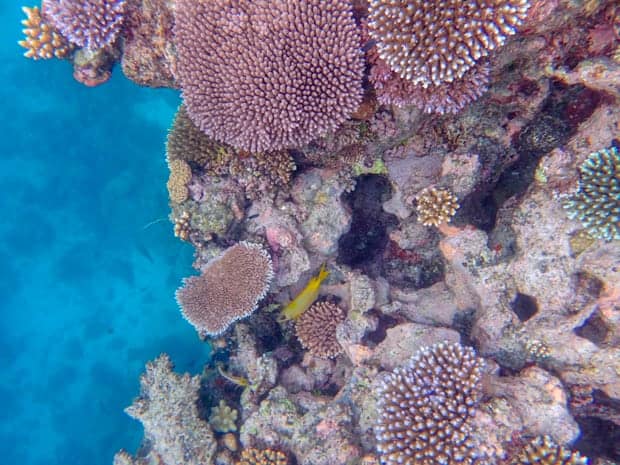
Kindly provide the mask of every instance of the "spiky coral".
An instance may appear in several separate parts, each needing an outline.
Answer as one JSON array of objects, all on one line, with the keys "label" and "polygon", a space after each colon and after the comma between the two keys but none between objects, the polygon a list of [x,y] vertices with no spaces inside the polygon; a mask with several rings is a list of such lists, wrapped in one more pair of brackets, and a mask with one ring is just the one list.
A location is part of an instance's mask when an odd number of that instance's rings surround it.
[{"label": "spiky coral", "polygon": [[371,0],[369,8],[370,35],[376,40],[379,55],[400,77],[424,86],[435,85],[460,79],[483,57],[505,42],[507,36],[512,35],[525,16],[529,7],[529,0],[452,0],[441,2],[434,2],[423,0]]},{"label": "spiky coral", "polygon": [[413,463],[424,465],[442,464],[447,465],[475,463],[479,457],[479,450],[471,436],[471,428],[467,421],[473,414],[480,397],[480,379],[484,361],[477,357],[473,349],[464,347],[456,343],[442,343],[420,350],[406,367],[394,370],[382,383],[377,391],[379,417],[375,431],[381,462],[386,465]]},{"label": "spiky coral", "polygon": [[44,18],[50,21],[53,26],[61,32],[64,37],[77,46],[93,50],[101,48],[111,43],[116,39],[121,27],[126,3],[125,0],[43,0],[42,6]]},{"label": "spiky coral", "polygon": [[620,155],[616,147],[612,147],[590,154],[579,168],[580,176],[578,191],[564,204],[570,218],[579,220],[592,236],[610,241],[620,239]]},{"label": "spiky coral", "polygon": [[209,1],[179,0],[176,5],[174,34],[178,57],[177,75],[181,84],[184,102],[192,119],[202,131],[217,140],[251,152],[261,152],[299,146],[335,128],[356,110],[362,99],[363,60],[359,46],[360,40],[349,2],[345,0],[324,1],[320,0],[235,0],[217,0]]},{"label": "spiky coral", "polygon": [[437,226],[443,223],[449,222],[451,218],[455,213],[459,206],[457,197],[449,191],[445,189],[438,189],[434,187],[429,187],[420,192],[417,197],[417,208],[418,218],[421,223],[426,226]]},{"label": "spiky coral", "polygon": [[234,322],[251,314],[256,308],[258,303],[266,294],[273,276],[273,270],[270,256],[259,244],[241,242],[229,248],[208,264],[200,276],[185,278],[183,287],[177,290],[176,296],[183,315],[199,332],[214,335],[221,334]]},{"label": "spiky coral", "polygon": [[346,317],[345,311],[335,304],[328,302],[317,302],[302,314],[296,322],[296,333],[299,340],[303,347],[309,350],[310,353],[316,356],[324,358],[334,358],[342,352],[342,348],[339,343],[336,337],[336,329],[339,324],[343,322]]},{"label": "spiky coral", "polygon": [[548,436],[536,437],[522,449],[515,460],[512,461],[512,465],[587,465],[588,461],[587,457],[583,457],[577,452],[573,452],[563,447],[558,445]]},{"label": "spiky coral", "polygon": [[27,50],[24,54],[25,57],[36,60],[40,59],[63,58],[67,56],[70,51],[70,46],[64,38],[46,22],[42,19],[39,8],[35,6],[31,8],[27,7],[22,7],[22,11],[26,14],[26,18],[21,22],[24,27],[23,32],[26,38],[18,42],[19,45]]}]

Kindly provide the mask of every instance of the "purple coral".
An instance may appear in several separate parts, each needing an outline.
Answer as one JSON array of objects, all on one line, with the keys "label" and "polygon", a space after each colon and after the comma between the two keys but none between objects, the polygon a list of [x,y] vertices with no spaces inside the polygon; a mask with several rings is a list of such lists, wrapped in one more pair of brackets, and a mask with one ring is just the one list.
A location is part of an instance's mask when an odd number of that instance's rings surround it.
[{"label": "purple coral", "polygon": [[383,381],[378,390],[377,408],[379,416],[375,430],[378,451],[381,457],[381,464],[394,465],[407,463],[457,465],[474,465],[480,457],[480,452],[474,440],[468,420],[474,413],[481,396],[480,380],[485,361],[475,355],[474,350],[456,343],[442,343],[421,349],[406,367],[396,369]]},{"label": "purple coral", "polygon": [[113,42],[116,38],[121,28],[126,2],[125,0],[43,0],[42,8],[44,17],[69,41],[78,46],[93,50],[101,48]]},{"label": "purple coral", "polygon": [[208,1],[178,0],[176,5],[174,34],[178,57],[177,72],[188,113],[197,126],[209,136],[240,149],[256,152],[275,150],[301,145],[335,128],[356,110],[362,99],[363,57],[360,48],[360,38],[349,0],[254,0],[212,0]]},{"label": "purple coral", "polygon": [[428,113],[457,113],[466,105],[476,100],[487,90],[490,71],[489,66],[485,63],[478,64],[469,70],[459,79],[439,85],[424,86],[402,78],[393,71],[389,67],[383,60],[377,58],[370,71],[369,79],[375,89],[378,101],[383,104],[400,106],[413,105]]}]

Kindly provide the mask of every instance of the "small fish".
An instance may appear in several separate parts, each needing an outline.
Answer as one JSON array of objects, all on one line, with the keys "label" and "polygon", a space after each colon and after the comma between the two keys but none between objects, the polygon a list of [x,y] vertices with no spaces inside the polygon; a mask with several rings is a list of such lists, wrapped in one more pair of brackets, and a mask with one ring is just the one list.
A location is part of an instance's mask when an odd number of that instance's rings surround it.
[{"label": "small fish", "polygon": [[297,319],[314,303],[318,296],[321,283],[326,279],[329,274],[325,267],[325,264],[323,264],[317,276],[312,277],[305,288],[282,310],[281,317],[285,320]]},{"label": "small fish", "polygon": [[236,385],[244,388],[249,386],[249,382],[247,378],[244,377],[231,375],[227,373],[222,369],[221,365],[218,364],[217,368],[220,375],[227,380],[232,383]]}]

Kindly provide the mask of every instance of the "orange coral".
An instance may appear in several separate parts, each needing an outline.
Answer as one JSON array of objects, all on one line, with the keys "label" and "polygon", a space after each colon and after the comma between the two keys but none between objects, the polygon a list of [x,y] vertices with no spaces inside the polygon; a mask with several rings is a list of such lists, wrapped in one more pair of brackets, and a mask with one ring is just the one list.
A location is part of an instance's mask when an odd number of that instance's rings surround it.
[{"label": "orange coral", "polygon": [[22,7],[22,11],[28,16],[21,22],[26,28],[22,30],[26,37],[25,39],[18,42],[19,45],[27,50],[24,54],[25,57],[37,60],[40,59],[63,58],[67,56],[70,50],[70,46],[66,40],[48,24],[42,19],[39,7],[36,6],[31,8],[27,7]]}]

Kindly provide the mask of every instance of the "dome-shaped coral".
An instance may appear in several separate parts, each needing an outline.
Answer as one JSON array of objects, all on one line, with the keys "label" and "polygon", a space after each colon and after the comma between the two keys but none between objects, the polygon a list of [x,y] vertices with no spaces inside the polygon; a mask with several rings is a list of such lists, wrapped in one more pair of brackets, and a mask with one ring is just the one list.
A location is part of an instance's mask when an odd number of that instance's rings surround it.
[{"label": "dome-shaped coral", "polygon": [[343,322],[346,317],[345,311],[340,307],[332,303],[324,301],[315,303],[307,310],[302,314],[296,322],[296,333],[299,340],[303,347],[309,350],[310,353],[316,356],[324,358],[334,358],[342,352],[342,348],[336,337],[336,330],[338,325]]},{"label": "dome-shaped coral", "polygon": [[363,64],[359,33],[354,20],[350,3],[345,0],[252,0],[214,0],[208,1],[178,0],[176,4],[174,38],[178,54],[177,76],[181,85],[184,102],[191,118],[201,130],[214,139],[251,152],[276,150],[301,145],[335,128],[356,110],[362,99]]}]

